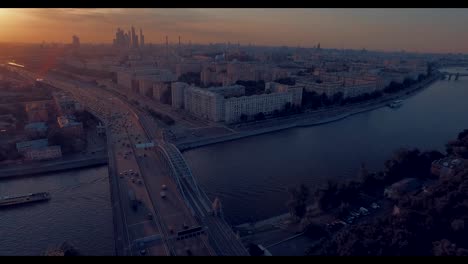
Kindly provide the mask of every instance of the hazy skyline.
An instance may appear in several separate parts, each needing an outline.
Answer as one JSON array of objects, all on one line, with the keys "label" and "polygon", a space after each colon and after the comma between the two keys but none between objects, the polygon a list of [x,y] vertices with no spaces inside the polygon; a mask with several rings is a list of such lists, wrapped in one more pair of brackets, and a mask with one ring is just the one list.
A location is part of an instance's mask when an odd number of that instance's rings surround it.
[{"label": "hazy skyline", "polygon": [[63,42],[70,43],[72,35],[78,35],[82,43],[96,42],[103,43],[111,43],[118,26],[127,31],[132,25],[137,29],[143,28],[146,43],[163,43],[167,34],[171,43],[175,43],[180,35],[183,43],[196,43],[225,42],[261,45],[281,45],[311,47],[319,43],[325,48],[340,48],[380,50],[401,50],[423,52],[468,52],[468,9],[290,9],[135,9],[5,9],[0,9],[0,42]]}]

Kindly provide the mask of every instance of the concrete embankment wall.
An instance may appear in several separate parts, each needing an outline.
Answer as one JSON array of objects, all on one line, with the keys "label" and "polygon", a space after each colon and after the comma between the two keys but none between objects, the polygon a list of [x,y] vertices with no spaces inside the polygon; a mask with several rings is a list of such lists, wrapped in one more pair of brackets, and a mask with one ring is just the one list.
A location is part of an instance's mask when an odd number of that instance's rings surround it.
[{"label": "concrete embankment wall", "polygon": [[0,170],[0,178],[18,177],[56,172],[66,170],[103,165],[107,164],[108,160],[107,156],[100,156],[86,159],[74,160],[66,161],[58,163],[39,165],[35,167],[28,167],[26,164],[24,168],[19,165],[18,167]]}]

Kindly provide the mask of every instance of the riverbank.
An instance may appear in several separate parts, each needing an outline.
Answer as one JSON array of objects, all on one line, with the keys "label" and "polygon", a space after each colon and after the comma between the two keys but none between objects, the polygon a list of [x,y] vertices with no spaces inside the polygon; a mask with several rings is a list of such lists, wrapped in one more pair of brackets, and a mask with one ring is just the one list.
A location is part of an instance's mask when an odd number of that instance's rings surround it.
[{"label": "riverbank", "polygon": [[0,179],[6,178],[17,177],[22,177],[49,173],[80,168],[91,167],[95,166],[106,165],[108,162],[107,153],[96,155],[97,156],[76,158],[65,160],[56,160],[42,163],[26,164],[17,165],[10,168],[0,170]]},{"label": "riverbank", "polygon": [[266,126],[263,128],[257,129],[244,128],[245,131],[239,131],[232,134],[210,138],[189,142],[175,143],[181,152],[182,151],[219,143],[230,141],[253,136],[269,133],[297,127],[305,127],[325,124],[341,120],[354,115],[370,111],[387,106],[390,101],[398,99],[405,99],[413,95],[429,86],[434,82],[440,79],[440,75],[437,74],[429,80],[425,80],[424,83],[415,84],[413,88],[405,89],[399,93],[380,100],[356,105],[350,107],[346,107],[334,109],[325,112],[320,110],[312,113],[303,114],[291,116],[280,119],[267,120],[263,122],[254,124],[257,126]]}]

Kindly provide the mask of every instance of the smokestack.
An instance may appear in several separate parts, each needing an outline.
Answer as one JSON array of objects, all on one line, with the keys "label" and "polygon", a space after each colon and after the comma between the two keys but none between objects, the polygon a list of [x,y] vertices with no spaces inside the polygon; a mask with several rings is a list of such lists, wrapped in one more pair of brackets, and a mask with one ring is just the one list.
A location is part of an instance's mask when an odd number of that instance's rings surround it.
[{"label": "smokestack", "polygon": [[180,48],[181,41],[181,37],[179,35],[179,46]]}]

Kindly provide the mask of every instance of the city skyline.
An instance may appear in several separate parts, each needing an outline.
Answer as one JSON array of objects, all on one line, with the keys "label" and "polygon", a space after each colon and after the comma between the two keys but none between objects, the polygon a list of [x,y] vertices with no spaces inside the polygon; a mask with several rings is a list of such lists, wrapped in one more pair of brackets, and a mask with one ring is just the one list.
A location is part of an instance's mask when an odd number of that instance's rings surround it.
[{"label": "city skyline", "polygon": [[177,43],[179,35],[183,44],[189,42],[204,44],[225,42],[271,46],[289,46],[312,47],[319,43],[325,48],[363,49],[389,51],[403,50],[411,52],[462,53],[468,52],[468,37],[463,37],[466,30],[463,26],[468,20],[466,9],[252,9],[117,9],[0,9],[0,21],[4,26],[0,31],[0,39],[4,42],[38,43],[43,41],[70,43],[72,35],[77,35],[82,43],[112,43],[116,28],[120,27],[125,29],[133,26],[137,29],[143,28],[145,32],[145,42],[159,44],[165,42],[165,36],[169,36],[169,43]]}]

